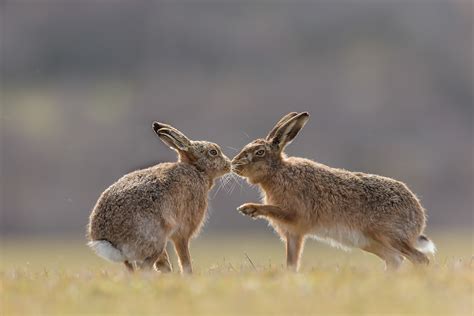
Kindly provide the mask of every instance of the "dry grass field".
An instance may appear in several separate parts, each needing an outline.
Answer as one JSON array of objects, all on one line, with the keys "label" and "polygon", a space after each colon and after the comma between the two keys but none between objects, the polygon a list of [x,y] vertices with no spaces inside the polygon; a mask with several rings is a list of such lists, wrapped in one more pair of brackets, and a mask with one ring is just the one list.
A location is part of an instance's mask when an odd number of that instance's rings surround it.
[{"label": "dry grass field", "polygon": [[270,234],[259,236],[213,236],[204,234],[192,244],[195,274],[186,278],[176,273],[176,260],[173,255],[174,272],[168,275],[146,272],[128,274],[122,266],[109,263],[98,258],[84,245],[85,241],[70,239],[2,239],[0,274],[0,315],[7,315],[369,315],[473,315],[473,249],[471,232],[453,234],[430,234],[440,250],[429,268],[414,268],[408,262],[397,273],[385,273],[381,261],[358,250],[346,253],[309,240],[304,255],[300,274],[288,273],[283,269],[284,251],[278,239]]}]

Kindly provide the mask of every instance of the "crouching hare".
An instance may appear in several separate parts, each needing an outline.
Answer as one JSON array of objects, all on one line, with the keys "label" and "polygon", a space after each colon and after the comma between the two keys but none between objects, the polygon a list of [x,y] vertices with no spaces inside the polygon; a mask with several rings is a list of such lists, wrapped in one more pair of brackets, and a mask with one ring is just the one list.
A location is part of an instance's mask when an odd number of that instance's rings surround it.
[{"label": "crouching hare", "polygon": [[342,248],[356,247],[376,255],[386,262],[386,268],[397,269],[405,257],[417,264],[428,264],[429,260],[425,253],[434,253],[435,246],[423,233],[426,219],[424,210],[416,196],[410,191],[404,183],[385,177],[333,168],[304,158],[288,157],[283,153],[285,146],[291,142],[309,119],[308,112],[298,113],[293,112],[285,116],[278,122],[265,139],[258,139],[245,146],[232,162],[233,172],[247,179],[251,184],[257,184],[262,192],[264,204],[247,203],[237,208],[240,212],[253,218],[262,217],[269,221],[276,231],[286,243],[287,265],[290,270],[297,270],[306,236],[310,236]]},{"label": "crouching hare", "polygon": [[153,129],[162,141],[178,153],[178,163],[162,163],[147,169],[135,171],[124,176],[102,193],[91,214],[88,229],[89,246],[101,257],[114,262],[123,262],[128,269],[133,271],[135,266],[139,268],[154,268],[159,271],[168,272],[172,270],[166,249],[167,241],[172,240],[179,259],[182,273],[192,273],[192,265],[189,250],[190,239],[198,233],[206,215],[208,193],[214,184],[214,180],[230,171],[230,161],[222,152],[218,145],[205,141],[191,141],[183,133],[166,124],[154,122]]}]

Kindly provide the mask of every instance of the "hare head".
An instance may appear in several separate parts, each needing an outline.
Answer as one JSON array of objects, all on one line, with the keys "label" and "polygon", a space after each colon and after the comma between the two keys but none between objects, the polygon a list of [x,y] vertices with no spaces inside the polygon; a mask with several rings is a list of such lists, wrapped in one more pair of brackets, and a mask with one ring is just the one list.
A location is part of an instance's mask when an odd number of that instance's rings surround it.
[{"label": "hare head", "polygon": [[153,124],[153,130],[165,144],[178,153],[180,163],[181,162],[191,164],[201,171],[206,173],[212,178],[216,178],[230,172],[231,166],[229,158],[225,156],[220,148],[217,144],[205,141],[192,141],[181,132],[175,128],[169,125],[155,121]]},{"label": "hare head", "polygon": [[258,139],[246,145],[237,156],[232,159],[232,171],[241,176],[246,177],[248,181],[255,184],[265,177],[270,175],[272,170],[277,167],[285,156],[283,152],[285,147],[294,139],[309,119],[309,113],[305,112],[299,113],[291,112],[280,119],[266,137],[265,139]]}]

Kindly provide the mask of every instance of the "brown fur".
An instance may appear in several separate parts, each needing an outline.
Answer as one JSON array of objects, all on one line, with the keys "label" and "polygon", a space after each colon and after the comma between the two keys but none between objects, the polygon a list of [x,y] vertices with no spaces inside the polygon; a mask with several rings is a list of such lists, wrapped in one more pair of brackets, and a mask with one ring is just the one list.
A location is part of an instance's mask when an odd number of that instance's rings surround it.
[{"label": "brown fur", "polygon": [[251,203],[244,204],[237,210],[254,218],[261,217],[266,218],[287,244],[287,264],[290,269],[298,270],[300,256],[306,236],[327,240],[334,244],[360,248],[375,254],[384,260],[389,268],[397,268],[405,256],[415,263],[428,263],[427,256],[415,249],[415,245],[425,227],[425,212],[416,196],[403,183],[386,177],[334,168],[304,158],[288,157],[283,153],[284,147],[293,140],[309,118],[309,114],[292,112],[282,118],[265,139],[258,139],[245,146],[232,162],[232,168],[235,173],[246,178],[250,183],[258,185],[262,193],[264,205]]},{"label": "brown fur", "polygon": [[156,267],[155,269],[165,272],[171,271],[171,265],[165,248],[168,240],[173,241],[183,272],[192,273],[191,258],[189,252],[189,242],[199,231],[205,218],[207,206],[207,196],[216,178],[230,171],[230,162],[217,145],[206,141],[191,141],[183,134],[169,125],[155,122],[153,126],[154,130],[163,141],[178,153],[179,161],[174,163],[163,163],[146,169],[133,172],[124,176],[102,193],[90,216],[88,235],[89,241],[108,241],[127,259],[123,261],[127,268],[133,270],[133,262],[137,267],[144,268]]}]

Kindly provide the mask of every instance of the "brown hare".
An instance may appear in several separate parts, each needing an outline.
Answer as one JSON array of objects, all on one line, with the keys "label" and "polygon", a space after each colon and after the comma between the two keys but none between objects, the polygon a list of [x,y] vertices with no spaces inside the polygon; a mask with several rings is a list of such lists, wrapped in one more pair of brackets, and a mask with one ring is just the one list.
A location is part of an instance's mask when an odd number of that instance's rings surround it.
[{"label": "brown hare", "polygon": [[214,180],[230,171],[230,161],[222,152],[218,145],[205,141],[191,141],[183,133],[166,124],[154,122],[153,129],[162,141],[178,153],[178,163],[162,163],[152,167],[127,174],[103,192],[91,213],[88,229],[89,246],[101,257],[114,262],[123,262],[129,270],[134,270],[134,264],[140,268],[154,268],[159,271],[168,272],[172,270],[166,249],[167,241],[172,240],[179,259],[182,273],[192,273],[192,265],[189,250],[190,239],[198,233],[206,215],[208,193],[214,184]]},{"label": "brown hare", "polygon": [[304,158],[288,157],[283,153],[284,149],[297,135],[309,118],[308,112],[299,113],[293,112],[285,116],[278,122],[265,139],[258,139],[245,146],[232,162],[232,172],[246,178],[252,184],[257,184],[262,193],[264,204],[245,203],[237,209],[241,212],[253,218],[261,217],[267,219],[281,237],[286,243],[287,265],[290,270],[298,270],[300,256],[307,236],[344,248],[356,247],[376,255],[386,262],[386,268],[397,269],[405,257],[414,263],[428,264],[429,260],[424,253],[434,253],[436,247],[423,233],[426,219],[424,210],[416,196],[403,183],[386,177],[334,168]]}]

